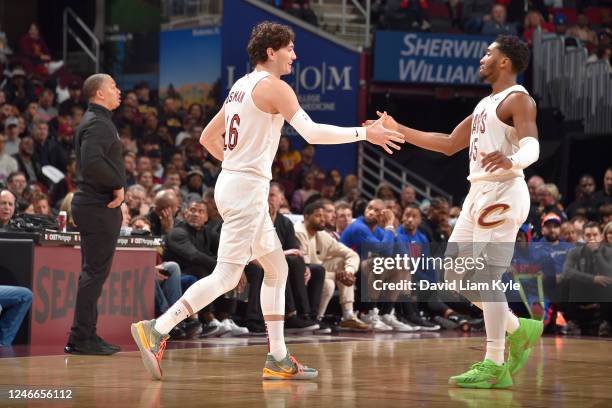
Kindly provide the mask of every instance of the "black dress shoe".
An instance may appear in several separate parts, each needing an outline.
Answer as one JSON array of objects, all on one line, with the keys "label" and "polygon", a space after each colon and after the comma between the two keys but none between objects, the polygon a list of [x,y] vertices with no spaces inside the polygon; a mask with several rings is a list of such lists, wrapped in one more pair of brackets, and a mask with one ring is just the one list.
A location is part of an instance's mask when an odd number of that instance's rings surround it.
[{"label": "black dress shoe", "polygon": [[98,342],[94,340],[88,340],[81,342],[70,342],[64,347],[64,352],[68,354],[83,355],[111,355],[117,352],[116,350],[113,350],[102,345]]},{"label": "black dress shoe", "polygon": [[121,347],[117,345],[111,344],[107,342],[99,336],[96,334],[95,336],[94,334],[94,338],[98,343],[98,344],[102,345],[102,346],[114,351],[117,352],[121,351]]}]

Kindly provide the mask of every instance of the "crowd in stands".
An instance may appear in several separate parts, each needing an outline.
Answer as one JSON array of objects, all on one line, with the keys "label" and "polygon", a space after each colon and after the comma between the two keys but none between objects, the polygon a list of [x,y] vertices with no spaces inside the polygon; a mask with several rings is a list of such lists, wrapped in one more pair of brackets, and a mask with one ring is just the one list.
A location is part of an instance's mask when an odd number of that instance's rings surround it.
[{"label": "crowd in stands", "polygon": [[[532,44],[535,29],[539,28],[545,33],[555,33],[563,37],[568,45],[586,47],[589,53],[589,61],[604,60],[610,62],[612,57],[612,14],[609,1],[596,1],[574,2],[555,0],[518,1],[513,0],[374,0],[371,3],[371,21],[375,29],[404,31],[445,32],[495,36],[503,34],[520,35],[527,43]],[[320,25],[311,7],[312,0],[265,0],[270,4],[315,26]]]},{"label": "crowd in stands", "polygon": [[[368,247],[382,245],[384,251],[406,250],[412,256],[441,254],[462,209],[440,197],[425,199],[411,186],[380,185],[372,201],[362,198],[356,175],[342,174],[336,169],[324,170],[316,163],[316,146],[306,145],[297,151],[289,137],[282,136],[273,166],[273,182],[270,187],[269,210],[289,265],[286,295],[286,330],[290,333],[323,334],[338,330],[363,331],[392,331],[483,330],[483,322],[478,310],[464,302],[449,301],[427,291],[379,301],[365,301],[358,290],[365,268],[369,267]],[[199,136],[216,108],[194,103],[186,106],[178,95],[168,95],[158,101],[147,83],[140,83],[133,89],[123,91],[121,105],[113,114],[123,146],[127,185],[123,210],[123,234],[150,234],[163,237],[163,254],[157,267],[156,311],[161,314],[195,281],[211,273],[215,266],[222,220],[214,202],[214,187],[221,165],[199,144]],[[14,52],[6,43],[3,49],[10,58],[0,62],[0,228],[9,228],[16,215],[36,215],[55,220],[60,210],[68,213],[67,231],[75,230],[69,207],[75,187],[75,161],[73,136],[88,105],[81,96],[81,80],[56,68],[36,29],[31,28]],[[538,252],[536,275],[543,275],[546,300],[529,293],[512,304],[518,313],[543,317],[552,331],[609,334],[610,311],[604,302],[574,302],[568,307],[558,293],[562,282],[578,282],[585,290],[600,291],[605,296],[612,279],[611,249],[612,235],[612,168],[608,168],[602,178],[584,175],[576,187],[576,200],[564,203],[556,186],[534,175],[528,181],[532,205],[528,220],[517,238],[519,242],[540,242],[550,244]],[[173,330],[173,338],[262,335],[266,334],[258,296],[264,272],[256,260],[248,264],[237,288]],[[19,293],[20,310],[10,314],[2,303],[1,329],[9,317],[13,326],[31,302],[31,295]],[[533,253],[518,251],[511,274],[526,275],[519,257],[535,257]],[[416,278],[434,281],[440,278],[440,270],[420,269]]]}]

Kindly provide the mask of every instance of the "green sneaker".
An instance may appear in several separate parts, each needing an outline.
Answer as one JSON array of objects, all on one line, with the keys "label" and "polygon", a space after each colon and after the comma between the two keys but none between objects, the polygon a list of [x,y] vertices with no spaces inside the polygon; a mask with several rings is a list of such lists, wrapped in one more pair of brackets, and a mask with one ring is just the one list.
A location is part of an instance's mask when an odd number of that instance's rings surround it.
[{"label": "green sneaker", "polygon": [[456,376],[450,377],[449,384],[458,386],[464,388],[480,388],[484,389],[495,388],[506,388],[512,386],[513,382],[509,372],[507,364],[498,365],[488,359],[475,364],[466,372]]},{"label": "green sneaker", "polygon": [[141,353],[142,361],[154,380],[161,380],[162,376],[161,363],[167,340],[170,336],[161,334],[155,330],[155,319],[151,320],[145,320],[131,325],[131,333]]},{"label": "green sneaker", "polygon": [[543,332],[543,323],[540,321],[531,319],[519,318],[519,328],[513,333],[507,336],[507,342],[509,350],[508,355],[508,364],[511,376],[512,375],[516,374],[526,363],[530,355],[532,348],[540,338]]},{"label": "green sneaker", "polygon": [[287,352],[287,356],[281,361],[276,361],[271,353],[268,353],[262,377],[265,380],[309,380],[317,377],[318,373],[316,369],[301,365],[296,359]]}]

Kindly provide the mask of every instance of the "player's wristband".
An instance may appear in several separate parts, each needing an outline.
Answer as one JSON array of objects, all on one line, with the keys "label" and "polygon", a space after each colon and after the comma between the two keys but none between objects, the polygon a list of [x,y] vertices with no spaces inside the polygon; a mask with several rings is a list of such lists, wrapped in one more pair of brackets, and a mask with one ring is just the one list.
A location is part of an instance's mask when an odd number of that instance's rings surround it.
[{"label": "player's wristband", "polygon": [[539,147],[539,143],[537,139],[533,137],[527,136],[519,140],[519,144],[520,148],[516,153],[508,157],[512,164],[512,169],[523,169],[527,167],[538,160],[540,148]]}]

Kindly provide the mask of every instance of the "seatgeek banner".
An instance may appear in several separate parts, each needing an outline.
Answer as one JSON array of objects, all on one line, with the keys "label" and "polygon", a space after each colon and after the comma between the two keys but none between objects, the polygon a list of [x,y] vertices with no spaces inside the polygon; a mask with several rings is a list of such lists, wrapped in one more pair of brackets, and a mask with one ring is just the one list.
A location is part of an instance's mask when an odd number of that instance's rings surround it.
[{"label": "seatgeek banner", "polygon": [[[252,28],[258,23],[265,20],[277,22],[291,26],[296,34],[295,50],[298,59],[294,62],[292,74],[283,77],[295,90],[302,107],[312,118],[315,122],[344,126],[358,126],[358,102],[360,54],[295,25],[245,1],[237,0],[225,0],[223,10],[222,45],[222,98],[226,97],[232,85],[253,68],[249,63],[246,49]],[[326,170],[337,168],[344,174],[356,172],[356,143],[352,144],[317,146],[316,151],[315,162]],[[296,147],[301,147],[305,142],[286,122],[282,134],[290,136]]]},{"label": "seatgeek banner", "polygon": [[494,41],[494,37],[485,36],[457,35],[438,33],[413,33],[389,31],[377,31],[374,58],[374,81],[458,85],[484,85],[479,76],[479,61],[485,55],[487,47]]}]

